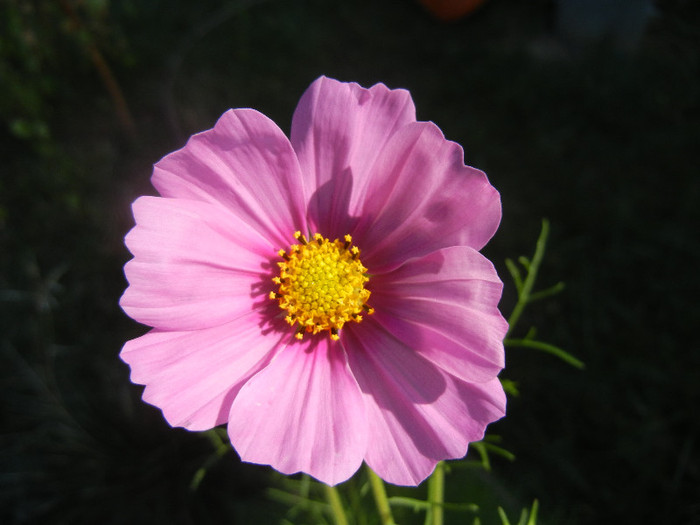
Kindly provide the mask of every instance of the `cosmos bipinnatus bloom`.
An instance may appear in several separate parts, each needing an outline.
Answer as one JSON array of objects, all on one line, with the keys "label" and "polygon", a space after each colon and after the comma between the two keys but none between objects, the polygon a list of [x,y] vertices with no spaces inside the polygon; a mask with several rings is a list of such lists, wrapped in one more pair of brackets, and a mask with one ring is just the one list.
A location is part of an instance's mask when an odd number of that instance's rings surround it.
[{"label": "cosmos bipinnatus bloom", "polygon": [[253,109],[229,109],[210,130],[192,136],[185,146],[155,164],[152,180],[161,197],[141,197],[132,204],[136,225],[125,238],[133,257],[124,267],[129,285],[119,303],[127,314],[153,330],[125,344],[120,356],[131,368],[131,381],[145,386],[143,400],[160,408],[170,425],[199,431],[226,424],[232,445],[244,461],[267,464],[284,473],[304,472],[330,485],[349,479],[364,461],[387,482],[414,486],[428,476],[439,460],[464,457],[469,443],[481,439],[487,425],[505,415],[505,396],[497,376],[504,365],[503,339],[508,326],[497,308],[503,286],[492,264],[479,251],[495,233],[501,218],[500,197],[483,172],[465,165],[462,147],[446,139],[434,123],[417,121],[410,93],[378,84],[367,89],[321,76],[304,93],[293,116],[290,139],[271,120]]}]

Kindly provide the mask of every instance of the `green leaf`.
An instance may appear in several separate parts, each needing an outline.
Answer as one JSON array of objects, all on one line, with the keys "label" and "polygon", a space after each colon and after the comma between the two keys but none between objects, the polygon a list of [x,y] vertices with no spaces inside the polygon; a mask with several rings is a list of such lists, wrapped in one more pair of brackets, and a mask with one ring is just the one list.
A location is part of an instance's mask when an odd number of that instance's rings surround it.
[{"label": "green leaf", "polygon": [[531,266],[531,262],[529,259],[524,256],[520,256],[519,258],[518,256],[518,261],[529,273]]},{"label": "green leaf", "polygon": [[485,471],[491,471],[491,467],[487,449],[483,441],[475,442],[469,445],[477,451],[481,459],[481,463]]},{"label": "green leaf", "polygon": [[292,507],[299,506],[307,510],[310,509],[317,509],[330,513],[331,507],[326,503],[303,497],[299,495],[272,487],[271,487],[266,490],[266,494],[269,499],[288,505]]},{"label": "green leaf", "polygon": [[[430,502],[414,498],[398,496],[393,496],[387,499],[393,507],[403,507],[410,508],[415,512],[426,511],[430,509],[432,505]],[[477,512],[479,508],[478,504],[468,503],[441,503],[439,506],[447,510],[462,512]]]},{"label": "green leaf", "polygon": [[529,518],[526,525],[536,525],[537,520],[537,516],[539,508],[539,503],[537,499],[536,498],[533,502],[531,509]]},{"label": "green leaf", "polygon": [[397,496],[393,496],[388,499],[390,505],[396,507],[406,507],[410,508],[415,512],[424,511],[429,510],[431,506],[430,502],[414,498]]},{"label": "green leaf", "polygon": [[533,302],[555,295],[559,293],[565,289],[565,282],[558,282],[558,283],[544,290],[531,294],[529,298],[529,302]]},{"label": "green leaf", "polygon": [[579,369],[584,369],[586,364],[564,350],[551,344],[529,339],[507,339],[503,341],[505,346],[512,346],[533,348],[554,355],[569,364]]},{"label": "green leaf", "polygon": [[500,378],[501,383],[505,393],[514,397],[518,397],[520,394],[517,382],[510,380],[511,379]]},{"label": "green leaf", "polygon": [[506,266],[515,284],[519,296],[521,292],[523,285],[522,277],[520,271],[515,263],[510,259],[508,257],[505,261]]},{"label": "green leaf", "polygon": [[527,509],[523,508],[521,512],[518,522],[518,525],[526,525],[526,522],[528,518],[528,513]]},{"label": "green leaf", "polygon": [[502,457],[510,461],[515,461],[515,455],[506,449],[490,443],[484,443],[485,448],[490,452],[497,455]]},{"label": "green leaf", "polygon": [[502,525],[510,525],[510,522],[503,508],[499,506],[497,509]]}]

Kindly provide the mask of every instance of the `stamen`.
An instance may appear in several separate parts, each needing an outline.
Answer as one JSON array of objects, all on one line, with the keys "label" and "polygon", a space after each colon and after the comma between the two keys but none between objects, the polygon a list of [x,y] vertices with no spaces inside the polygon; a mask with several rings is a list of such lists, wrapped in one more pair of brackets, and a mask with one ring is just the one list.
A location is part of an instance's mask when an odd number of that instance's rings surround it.
[{"label": "stamen", "polygon": [[300,231],[296,231],[294,234],[294,237],[304,245],[306,245],[308,242],[306,238]]},{"label": "stamen", "polygon": [[352,245],[352,236],[345,235],[342,241],[337,239],[331,241],[317,233],[312,237],[316,242],[310,244],[305,236],[298,231],[293,236],[301,244],[294,244],[287,250],[279,250],[278,254],[283,258],[285,262],[277,262],[281,272],[271,280],[278,286],[278,291],[269,293],[270,299],[278,300],[279,306],[288,312],[284,320],[290,325],[296,325],[295,337],[302,340],[305,333],[316,334],[327,331],[332,340],[339,340],[339,333],[346,322],[362,322],[364,313],[372,314],[374,310],[366,304],[371,292],[364,287],[369,278],[366,274],[367,270],[359,260],[360,249]]}]

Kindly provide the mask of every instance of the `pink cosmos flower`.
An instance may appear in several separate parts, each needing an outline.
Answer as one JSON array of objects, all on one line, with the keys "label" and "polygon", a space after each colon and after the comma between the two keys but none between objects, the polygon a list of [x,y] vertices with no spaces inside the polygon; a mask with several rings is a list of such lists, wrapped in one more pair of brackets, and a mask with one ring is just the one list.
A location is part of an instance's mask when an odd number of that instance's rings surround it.
[{"label": "pink cosmos flower", "polygon": [[386,482],[414,486],[427,477],[439,460],[464,457],[469,443],[482,438],[487,425],[505,415],[505,397],[497,375],[504,365],[503,339],[508,325],[497,309],[503,287],[492,265],[479,251],[495,233],[501,218],[500,197],[481,171],[464,165],[462,147],[445,139],[434,123],[417,121],[409,92],[379,84],[368,89],[322,77],[305,91],[293,116],[290,140],[270,119],[251,109],[228,110],[212,129],[193,136],[184,147],[155,164],[152,182],[162,197],[141,197],[132,204],[136,225],[125,238],[134,258],[124,266],[129,285],[119,303],[130,317],[154,329],[125,344],[120,356],[131,368],[131,381],[145,385],[143,400],[160,408],[169,424],[199,431],[227,423],[231,443],[244,461],[267,464],[284,473],[305,472],[330,485],[347,480],[364,461]]}]

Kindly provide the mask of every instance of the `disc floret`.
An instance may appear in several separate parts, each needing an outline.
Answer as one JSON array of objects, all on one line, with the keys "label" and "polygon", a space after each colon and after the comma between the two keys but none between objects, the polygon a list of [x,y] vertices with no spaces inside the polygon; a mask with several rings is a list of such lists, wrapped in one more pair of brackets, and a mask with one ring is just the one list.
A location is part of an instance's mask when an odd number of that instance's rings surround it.
[{"label": "disc floret", "polygon": [[298,243],[290,246],[289,251],[281,250],[277,253],[284,260],[277,263],[280,269],[279,276],[273,278],[273,282],[278,286],[278,292],[270,292],[270,298],[278,300],[280,307],[287,311],[286,322],[292,326],[298,325],[295,337],[302,340],[304,332],[315,334],[328,330],[331,339],[339,340],[338,331],[349,321],[361,322],[364,314],[373,314],[373,309],[366,304],[371,292],[364,286],[370,278],[366,275],[367,269],[362,264],[359,257],[360,251],[358,247],[352,245],[352,237],[346,234],[342,240],[336,239],[332,241],[316,233],[310,241],[304,235],[297,231],[294,236]]}]

